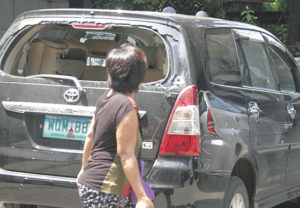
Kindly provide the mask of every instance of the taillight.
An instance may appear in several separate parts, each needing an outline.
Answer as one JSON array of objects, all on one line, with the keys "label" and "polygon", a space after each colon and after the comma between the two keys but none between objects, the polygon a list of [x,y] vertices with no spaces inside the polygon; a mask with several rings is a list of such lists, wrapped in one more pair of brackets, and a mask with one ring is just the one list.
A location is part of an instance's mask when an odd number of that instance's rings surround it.
[{"label": "taillight", "polygon": [[185,155],[200,156],[200,129],[199,114],[197,93],[197,89],[195,84],[184,89],[178,96],[175,103],[168,121],[159,152],[159,154],[164,155]]},{"label": "taillight", "polygon": [[217,134],[214,127],[215,127],[214,122],[210,109],[208,109],[207,112],[207,128],[210,133],[211,134],[215,135]]}]

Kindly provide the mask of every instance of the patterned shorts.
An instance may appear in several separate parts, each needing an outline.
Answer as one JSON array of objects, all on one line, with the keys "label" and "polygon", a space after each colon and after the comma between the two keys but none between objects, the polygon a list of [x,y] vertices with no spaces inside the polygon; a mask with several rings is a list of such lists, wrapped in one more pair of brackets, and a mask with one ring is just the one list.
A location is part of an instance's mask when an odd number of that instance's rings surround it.
[{"label": "patterned shorts", "polygon": [[116,195],[105,193],[95,190],[92,189],[82,184],[78,184],[78,189],[80,198],[82,203],[82,207],[85,208],[133,208],[135,207],[130,201],[127,197],[123,197]]}]

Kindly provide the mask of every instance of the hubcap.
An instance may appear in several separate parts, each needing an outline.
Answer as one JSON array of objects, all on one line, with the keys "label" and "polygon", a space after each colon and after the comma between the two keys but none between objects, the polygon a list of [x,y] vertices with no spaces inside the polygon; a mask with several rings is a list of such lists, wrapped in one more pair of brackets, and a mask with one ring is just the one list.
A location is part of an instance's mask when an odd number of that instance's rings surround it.
[{"label": "hubcap", "polygon": [[231,202],[230,204],[230,208],[245,208],[245,202],[242,194],[240,193],[236,193],[233,197]]}]

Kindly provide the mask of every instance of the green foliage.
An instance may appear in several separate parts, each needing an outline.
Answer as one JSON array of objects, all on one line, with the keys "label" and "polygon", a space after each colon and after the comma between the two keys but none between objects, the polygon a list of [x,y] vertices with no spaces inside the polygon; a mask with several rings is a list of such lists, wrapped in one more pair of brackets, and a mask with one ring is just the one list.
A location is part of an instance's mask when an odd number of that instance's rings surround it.
[{"label": "green foliage", "polygon": [[267,12],[285,12],[286,10],[287,5],[287,1],[285,0],[275,0],[275,1],[270,3],[264,2],[263,5],[263,10]]},{"label": "green foliage", "polygon": [[289,45],[288,47],[290,51],[294,56],[295,57],[300,57],[300,45],[298,44],[296,45]]},{"label": "green foliage", "polygon": [[299,44],[293,45],[289,44],[288,41],[288,28],[286,24],[277,25],[275,24],[271,24],[264,26],[264,28],[273,34],[284,44],[285,44],[292,54],[296,57],[300,57],[300,46]]},{"label": "green foliage", "polygon": [[288,29],[286,24],[277,25],[275,24],[270,24],[263,27],[266,29],[276,36],[282,43],[287,44],[288,40]]},{"label": "green foliage", "polygon": [[219,17],[222,10],[221,1],[209,1],[211,2],[205,1],[201,2],[198,0],[188,0],[190,1],[182,0],[93,0],[93,8],[110,9],[120,9],[129,10],[152,11],[162,11],[164,7],[172,6],[176,11],[176,13],[182,14],[186,14],[195,15],[199,10],[204,10],[211,16]]},{"label": "green foliage", "polygon": [[248,5],[246,5],[245,10],[244,9],[241,13],[242,19],[242,21],[250,24],[254,24],[254,21],[258,19],[258,17],[254,15],[254,11],[250,9]]},{"label": "green foliage", "polygon": [[277,25],[275,28],[275,33],[280,40],[285,44],[287,44],[288,36],[288,30],[287,25],[283,24],[281,25]]},{"label": "green foliage", "polygon": [[159,0],[134,0],[133,3],[136,4],[153,4],[154,5],[159,3]]}]

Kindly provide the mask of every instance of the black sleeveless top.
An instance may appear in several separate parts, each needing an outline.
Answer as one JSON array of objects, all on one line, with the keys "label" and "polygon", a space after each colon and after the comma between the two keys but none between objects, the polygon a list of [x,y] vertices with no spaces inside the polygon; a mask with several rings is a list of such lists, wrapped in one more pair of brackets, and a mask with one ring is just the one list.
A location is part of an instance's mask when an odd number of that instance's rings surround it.
[{"label": "black sleeveless top", "polygon": [[[99,98],[96,106],[93,143],[90,157],[87,165],[83,173],[79,179],[79,183],[83,184],[91,188],[103,192],[123,196],[127,196],[129,192],[129,185],[126,177],[123,171],[119,156],[117,154],[116,130],[119,123],[127,113],[128,113],[133,109],[137,109],[135,101],[126,95],[118,92],[114,92],[109,96],[107,97],[108,91]],[[138,135],[136,147],[136,152],[141,147],[141,138],[138,130]]]}]

